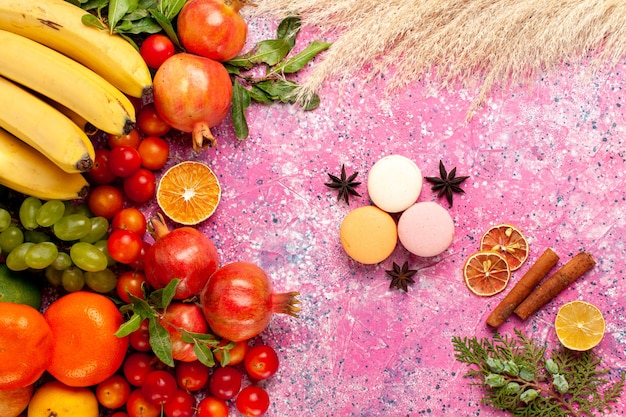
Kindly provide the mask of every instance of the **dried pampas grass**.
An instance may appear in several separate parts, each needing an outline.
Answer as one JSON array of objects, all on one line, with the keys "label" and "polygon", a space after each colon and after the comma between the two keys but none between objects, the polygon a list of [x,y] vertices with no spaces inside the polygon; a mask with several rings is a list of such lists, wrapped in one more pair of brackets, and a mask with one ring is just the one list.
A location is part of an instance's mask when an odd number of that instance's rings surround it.
[{"label": "dried pampas grass", "polygon": [[329,78],[344,78],[362,69],[368,78],[387,73],[390,78],[388,89],[396,90],[420,79],[432,78],[448,88],[458,83],[467,86],[477,83],[481,86],[469,112],[479,108],[495,85],[529,81],[540,72],[548,71],[567,61],[580,61],[592,53],[595,63],[616,64],[626,52],[626,0],[255,0],[256,7],[245,8],[250,15],[271,18],[281,18],[295,14],[301,15],[303,24],[316,26],[323,33],[333,35],[334,43],[324,56],[319,58],[298,92],[301,101],[307,101]]}]

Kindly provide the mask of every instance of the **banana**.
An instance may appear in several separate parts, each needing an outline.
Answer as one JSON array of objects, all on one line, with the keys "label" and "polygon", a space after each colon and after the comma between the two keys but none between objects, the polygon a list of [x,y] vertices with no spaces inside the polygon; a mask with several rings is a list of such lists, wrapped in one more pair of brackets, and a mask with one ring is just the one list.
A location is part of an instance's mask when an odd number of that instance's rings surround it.
[{"label": "banana", "polygon": [[0,0],[0,28],[32,39],[64,54],[90,68],[126,94],[140,98],[151,90],[152,81],[150,71],[138,51],[127,41],[118,35],[112,35],[106,30],[102,30],[84,25],[80,19],[88,12],[64,0]]},{"label": "banana", "polygon": [[56,101],[82,116],[96,127],[108,133],[119,135],[126,134],[132,129],[135,119],[135,110],[133,105],[123,93],[93,71],[56,51],[20,35],[0,29],[0,75],[12,80]]},{"label": "banana", "polygon": [[13,135],[0,128],[0,183],[18,192],[46,200],[58,199],[63,200],[68,200],[84,198],[88,192],[88,182],[80,173],[68,173],[62,170],[42,154]]},{"label": "banana", "polygon": [[36,149],[62,169],[69,173],[84,172],[92,168],[95,153],[93,144],[84,132],[71,120],[56,109],[21,87],[0,76],[0,96],[4,98],[0,102],[0,126]]},{"label": "banana", "polygon": [[83,117],[66,107],[44,96],[37,94],[40,98],[63,114],[75,123],[83,132],[89,136],[95,135],[99,130],[96,128]]}]

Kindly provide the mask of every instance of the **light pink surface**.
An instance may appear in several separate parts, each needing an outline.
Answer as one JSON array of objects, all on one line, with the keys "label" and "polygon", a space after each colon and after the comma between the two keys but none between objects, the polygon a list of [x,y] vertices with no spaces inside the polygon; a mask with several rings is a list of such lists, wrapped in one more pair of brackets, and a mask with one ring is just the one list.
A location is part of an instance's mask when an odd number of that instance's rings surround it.
[{"label": "light pink surface", "polygon": [[[509,290],[546,247],[551,247],[561,256],[560,266],[580,250],[590,251],[598,265],[525,323],[513,317],[499,329],[506,334],[518,329],[553,347],[557,344],[553,323],[558,306],[575,298],[590,301],[603,311],[607,325],[606,335],[596,350],[615,379],[618,370],[626,368],[625,291],[626,200],[625,86],[626,61],[622,60],[613,71],[603,70],[594,76],[576,62],[565,66],[556,74],[535,80],[531,88],[513,87],[494,91],[484,109],[466,123],[466,112],[476,91],[467,88],[447,92],[430,83],[416,83],[395,96],[385,97],[383,78],[363,85],[359,73],[344,82],[330,81],[321,92],[321,107],[309,113],[287,105],[253,105],[249,111],[250,139],[238,142],[228,121],[214,130],[220,146],[194,156],[189,143],[174,153],[171,164],[180,159],[206,160],[218,175],[224,191],[217,212],[200,227],[217,245],[222,263],[240,260],[255,262],[268,271],[277,291],[300,290],[303,310],[299,319],[275,316],[261,339],[278,349],[282,365],[278,374],[264,383],[273,401],[267,416],[504,416],[508,414],[480,404],[481,391],[463,378],[467,366],[454,361],[452,336],[487,336],[493,334],[484,321],[505,293],[489,298],[478,298],[465,287],[460,270],[467,256],[477,250],[479,238],[488,227],[505,221],[516,225],[527,235],[531,250],[528,263],[512,276]],[[462,186],[467,194],[455,195],[452,208],[425,184],[418,201],[436,201],[448,209],[456,227],[453,244],[441,255],[427,259],[413,256],[399,245],[391,256],[379,265],[363,266],[349,259],[342,250],[338,230],[344,216],[355,207],[370,204],[364,183],[356,189],[362,194],[348,206],[326,187],[327,173],[339,174],[342,164],[364,182],[369,169],[379,159],[394,152],[415,160],[425,176],[437,176],[439,159],[450,169],[457,166],[457,174],[471,176]],[[386,271],[406,260],[417,273],[408,293],[390,289]],[[274,24],[251,21],[250,42],[273,36]],[[307,27],[297,42],[301,48],[313,36]],[[626,415],[625,402],[619,403],[611,415]]]}]

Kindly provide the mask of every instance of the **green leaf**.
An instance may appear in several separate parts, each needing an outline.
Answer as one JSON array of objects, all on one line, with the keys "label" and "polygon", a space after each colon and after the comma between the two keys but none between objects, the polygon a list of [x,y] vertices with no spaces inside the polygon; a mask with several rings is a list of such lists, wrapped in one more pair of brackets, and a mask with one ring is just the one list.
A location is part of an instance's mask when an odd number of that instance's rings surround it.
[{"label": "green leaf", "polygon": [[81,17],[81,21],[84,25],[92,27],[103,30],[107,29],[107,28],[97,17],[90,13],[87,13]]},{"label": "green leaf", "polygon": [[144,34],[142,33],[151,34],[161,32],[162,30],[161,26],[151,17],[147,17],[140,20],[133,22],[132,27],[128,30],[126,30],[122,33],[135,34]]},{"label": "green leaf", "polygon": [[264,91],[256,86],[257,85],[252,85],[250,91],[249,89],[249,93],[251,100],[262,103],[270,104],[274,102],[275,100],[268,96],[268,94]]},{"label": "green leaf", "polygon": [[118,337],[123,337],[127,336],[131,333],[139,329],[140,326],[143,319],[140,315],[135,313],[130,318],[130,319],[123,323],[118,329],[115,334]]},{"label": "green leaf", "polygon": [[221,351],[221,356],[220,365],[223,367],[229,364],[231,356],[230,354],[230,350],[228,349],[220,349]]},{"label": "green leaf", "polygon": [[199,361],[207,367],[211,367],[215,366],[214,356],[210,348],[206,345],[197,341],[194,345],[193,350],[197,357]]},{"label": "green leaf", "polygon": [[210,346],[216,346],[220,343],[213,334],[206,333],[199,333],[186,331],[182,331],[183,335],[189,336],[189,343],[195,340],[199,340]]},{"label": "green leaf", "polygon": [[145,9],[141,8],[138,7],[137,9],[124,15],[123,20],[133,21],[134,22],[147,17],[150,16],[149,11]]},{"label": "green leaf", "polygon": [[111,32],[117,26],[119,21],[123,18],[126,13],[130,11],[133,4],[133,2],[136,8],[137,1],[129,0],[110,0],[108,7],[108,22]]},{"label": "green leaf", "polygon": [[128,20],[121,20],[114,29],[114,33],[129,33],[133,28],[133,22]]},{"label": "green leaf", "polygon": [[276,80],[268,80],[257,83],[256,86],[267,94],[271,98],[274,100],[279,100],[286,103],[291,102],[295,99],[293,92],[297,86],[295,82],[287,80],[281,79]]},{"label": "green leaf", "polygon": [[178,48],[182,48],[175,30],[172,24],[170,19],[161,12],[155,8],[148,9],[152,16],[156,21],[162,28],[167,35]]},{"label": "green leaf", "polygon": [[241,69],[237,67],[230,64],[228,60],[227,62],[223,62],[222,64],[230,75],[237,75],[235,76],[241,75]]},{"label": "green leaf", "polygon": [[296,42],[296,38],[301,28],[301,19],[296,16],[292,16],[284,19],[279,23],[277,30],[277,39],[284,39],[288,41],[290,45],[290,50],[294,47]]},{"label": "green leaf", "polygon": [[165,8],[161,10],[165,17],[171,22],[178,14],[184,5],[187,0],[171,0],[169,1],[161,1],[161,7],[165,3]]},{"label": "green leaf", "polygon": [[235,80],[233,84],[231,115],[233,124],[237,138],[244,141],[249,135],[249,131],[246,116],[246,110],[250,104],[250,95],[247,89],[244,88],[240,83]]},{"label": "green leaf", "polygon": [[174,298],[176,294],[176,288],[181,280],[177,279],[173,279],[167,284],[163,290],[161,297],[161,308],[166,309],[170,304]]},{"label": "green leaf", "polygon": [[82,3],[81,7],[85,10],[97,10],[99,11],[108,6],[109,2],[109,0],[91,0]]},{"label": "green leaf", "polygon": [[144,318],[150,318],[155,316],[156,314],[153,308],[149,302],[143,299],[137,297],[129,293],[129,298],[132,304],[134,313]]},{"label": "green leaf", "polygon": [[300,70],[312,59],[318,54],[331,46],[331,43],[316,41],[311,42],[304,50],[283,62],[272,69],[272,73],[294,73]]},{"label": "green leaf", "polygon": [[248,53],[243,55],[251,64],[266,64],[270,66],[273,66],[279,63],[290,51],[290,46],[289,41],[282,39],[276,39],[274,40],[266,40],[258,42],[252,50]]},{"label": "green leaf", "polygon": [[155,8],[159,6],[159,1],[157,0],[139,0],[138,4],[137,9],[147,10],[151,8]]},{"label": "green leaf", "polygon": [[167,366],[174,367],[174,362],[172,354],[172,343],[168,332],[158,320],[155,316],[149,320],[149,332],[150,336],[149,339],[151,347],[156,356]]},{"label": "green leaf", "polygon": [[227,70],[232,71],[228,68],[240,68],[245,70],[249,70],[253,68],[254,64],[246,56],[249,54],[243,54],[245,55],[240,55],[225,62],[224,63]]}]

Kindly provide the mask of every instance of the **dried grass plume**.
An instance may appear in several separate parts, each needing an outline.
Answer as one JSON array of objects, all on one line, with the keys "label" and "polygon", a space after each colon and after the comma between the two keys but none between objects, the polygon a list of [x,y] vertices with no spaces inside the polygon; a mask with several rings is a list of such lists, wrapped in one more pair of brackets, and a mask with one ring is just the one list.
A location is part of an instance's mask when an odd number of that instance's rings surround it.
[{"label": "dried grass plume", "polygon": [[480,89],[469,112],[480,106],[494,86],[514,82],[526,82],[539,73],[553,69],[564,61],[577,62],[592,54],[595,63],[616,64],[626,53],[626,0],[255,0],[256,7],[245,8],[248,15],[279,19],[298,13],[304,25],[311,25],[334,37],[333,45],[324,55],[319,57],[299,90],[299,98],[306,102],[329,78],[344,78],[361,69],[370,77],[382,74],[390,75],[389,90],[396,90],[417,80],[432,77],[448,88],[458,82],[464,85],[479,84]]}]

